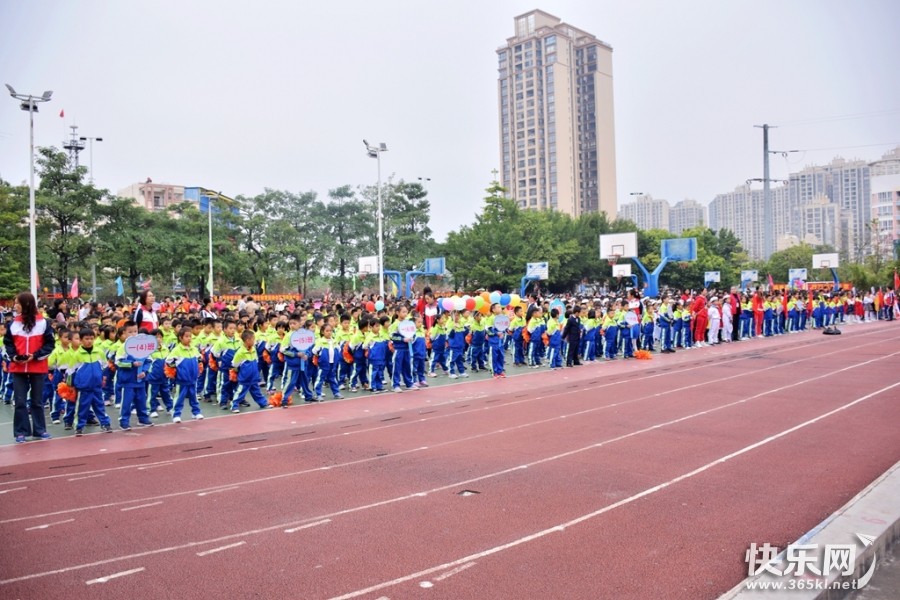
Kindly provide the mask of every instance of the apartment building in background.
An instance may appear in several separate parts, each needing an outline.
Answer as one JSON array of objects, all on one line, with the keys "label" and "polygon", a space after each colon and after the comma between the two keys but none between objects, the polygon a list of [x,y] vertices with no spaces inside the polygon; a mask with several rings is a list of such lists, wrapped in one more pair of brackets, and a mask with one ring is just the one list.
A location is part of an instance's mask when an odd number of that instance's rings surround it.
[{"label": "apartment building in background", "polygon": [[616,168],[613,101],[612,47],[583,30],[562,22],[560,18],[540,10],[534,10],[514,18],[515,35],[497,50],[501,183],[521,208],[556,210],[576,217],[584,213],[604,211],[612,218],[617,214]]},{"label": "apartment building in background", "polygon": [[895,256],[895,252],[900,252],[900,146],[882,155],[881,159],[870,164],[871,218],[877,222],[877,236],[874,241],[876,246],[874,251],[887,259],[891,259]]},{"label": "apartment building in background", "polygon": [[634,201],[621,205],[618,211],[618,218],[634,222],[642,230],[657,229],[670,230],[670,207],[668,201],[664,199],[656,199],[647,193],[637,197]]},{"label": "apartment building in background", "polygon": [[677,203],[669,209],[669,224],[668,228],[669,232],[675,236],[680,236],[683,231],[702,226],[707,223],[706,212],[706,207],[702,204],[692,199],[686,199]]}]

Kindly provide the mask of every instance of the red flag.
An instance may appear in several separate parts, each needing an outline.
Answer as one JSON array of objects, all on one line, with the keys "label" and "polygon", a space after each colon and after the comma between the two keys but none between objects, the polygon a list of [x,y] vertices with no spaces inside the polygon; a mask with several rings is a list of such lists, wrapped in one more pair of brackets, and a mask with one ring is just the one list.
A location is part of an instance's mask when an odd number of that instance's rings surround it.
[{"label": "red flag", "polygon": [[78,279],[77,275],[72,284],[70,292],[70,298],[74,299],[79,296],[79,288]]},{"label": "red flag", "polygon": [[894,272],[894,287],[895,291],[900,291],[900,276],[898,276],[898,274],[896,270]]},{"label": "red flag", "polygon": [[774,288],[774,281],[771,275],[772,274],[767,274],[768,284],[770,290]]},{"label": "red flag", "polygon": [[61,110],[59,114],[60,119],[61,118],[64,118],[65,114],[64,116],[64,110]]},{"label": "red flag", "polygon": [[143,289],[145,290],[149,290],[152,283],[152,277],[145,281],[141,284]]}]

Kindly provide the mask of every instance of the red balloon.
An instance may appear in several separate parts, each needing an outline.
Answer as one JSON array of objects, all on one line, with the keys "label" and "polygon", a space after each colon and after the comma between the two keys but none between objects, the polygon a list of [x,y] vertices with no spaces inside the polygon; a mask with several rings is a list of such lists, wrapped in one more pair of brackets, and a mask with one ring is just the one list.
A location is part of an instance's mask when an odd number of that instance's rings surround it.
[{"label": "red balloon", "polygon": [[465,306],[466,310],[470,311],[475,309],[475,307],[476,303],[474,298],[468,298],[466,301]]},{"label": "red balloon", "polygon": [[365,307],[368,312],[374,312],[375,310],[375,306],[374,302],[370,301],[367,301]]}]

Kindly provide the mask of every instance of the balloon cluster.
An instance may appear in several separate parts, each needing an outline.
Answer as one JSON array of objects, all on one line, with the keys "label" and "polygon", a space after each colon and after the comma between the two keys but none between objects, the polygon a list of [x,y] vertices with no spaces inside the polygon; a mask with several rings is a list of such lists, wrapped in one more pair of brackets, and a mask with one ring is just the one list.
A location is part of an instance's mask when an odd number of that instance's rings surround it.
[{"label": "balloon cluster", "polygon": [[493,292],[483,292],[479,295],[474,297],[467,295],[446,297],[441,300],[441,307],[446,311],[460,311],[465,310],[472,311],[476,311],[486,315],[490,313],[490,307],[494,304],[499,304],[502,308],[511,307],[515,307],[521,305],[521,297],[517,294],[508,294],[495,291]]}]

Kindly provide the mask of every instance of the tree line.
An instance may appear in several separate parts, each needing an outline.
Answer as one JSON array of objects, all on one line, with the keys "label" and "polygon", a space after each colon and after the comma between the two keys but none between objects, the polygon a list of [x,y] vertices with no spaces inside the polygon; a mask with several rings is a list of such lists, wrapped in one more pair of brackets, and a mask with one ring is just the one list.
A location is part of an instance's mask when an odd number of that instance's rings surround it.
[{"label": "tree line", "polygon": [[[430,201],[422,184],[390,179],[382,187],[385,267],[406,272],[428,257],[444,256],[451,278],[444,283],[458,290],[517,289],[527,262],[548,262],[551,280],[543,283],[553,292],[575,291],[582,285],[613,283],[610,266],[599,254],[599,235],[637,231],[640,258],[651,271],[659,262],[660,241],[673,236],[662,230],[638,231],[634,222],[610,219],[605,213],[593,213],[574,218],[557,212],[521,210],[496,181],[491,183],[474,222],[449,233],[444,244],[434,241],[430,227]],[[66,292],[74,277],[79,276],[81,291],[89,290],[91,268],[95,265],[101,300],[115,297],[115,278],[122,277],[128,297],[138,294],[142,281],[152,280],[156,289],[168,291],[174,281],[203,295],[208,283],[208,217],[191,201],[153,212],[87,183],[85,167],[70,168],[66,154],[50,147],[39,149],[37,163],[40,185],[36,192],[39,287]],[[353,289],[358,257],[377,255],[377,186],[342,186],[329,190],[324,199],[314,191],[298,192],[268,189],[253,197],[237,196],[233,205],[219,199],[213,219],[214,286],[218,294],[237,289],[306,295],[326,288],[341,296]],[[751,261],[733,232],[700,227],[681,234],[698,240],[698,261],[668,265],[661,275],[661,285],[677,289],[702,288],[705,271],[720,271],[722,288],[740,284],[740,270],[757,269],[763,282],[769,273],[775,282],[786,283],[788,268],[810,268],[813,253],[832,251],[830,247],[801,245],[773,254],[768,261]],[[28,287],[28,187],[0,181],[0,298],[9,298]],[[840,277],[862,288],[890,284],[897,263],[873,256],[861,264],[843,264]],[[830,273],[810,271],[810,280],[830,279]]]}]

